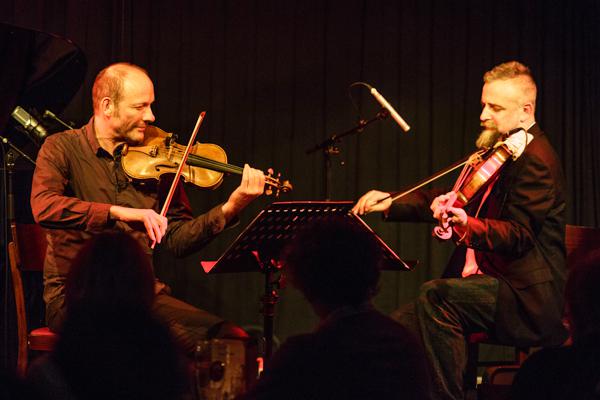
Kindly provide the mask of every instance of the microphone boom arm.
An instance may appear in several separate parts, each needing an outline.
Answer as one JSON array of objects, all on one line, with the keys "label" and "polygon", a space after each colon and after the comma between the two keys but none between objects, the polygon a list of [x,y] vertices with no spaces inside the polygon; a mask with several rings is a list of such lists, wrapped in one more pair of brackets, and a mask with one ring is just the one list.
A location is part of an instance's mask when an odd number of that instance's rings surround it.
[{"label": "microphone boom arm", "polygon": [[382,108],[374,117],[368,120],[359,120],[356,126],[342,133],[338,134],[334,133],[328,138],[319,144],[306,150],[306,154],[310,154],[316,151],[321,149],[325,150],[332,146],[336,143],[340,142],[342,138],[349,135],[357,133],[361,133],[365,127],[378,120],[382,120],[387,118],[390,114],[388,109]]}]

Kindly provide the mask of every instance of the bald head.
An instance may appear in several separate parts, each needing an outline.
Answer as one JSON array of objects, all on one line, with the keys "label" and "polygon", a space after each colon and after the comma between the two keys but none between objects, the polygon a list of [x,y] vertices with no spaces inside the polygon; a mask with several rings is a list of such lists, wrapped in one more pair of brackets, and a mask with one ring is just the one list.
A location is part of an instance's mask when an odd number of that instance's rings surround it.
[{"label": "bald head", "polygon": [[537,94],[537,87],[529,68],[517,61],[510,61],[498,65],[484,74],[483,79],[484,83],[488,84],[493,82],[502,81],[512,86],[516,100],[520,106],[530,103],[534,111]]},{"label": "bald head", "polygon": [[147,71],[141,67],[128,63],[117,63],[109,66],[100,71],[96,77],[92,90],[92,97],[94,114],[98,113],[101,107],[102,98],[110,98],[116,108],[123,97],[124,84],[126,79],[132,75],[143,75],[149,78]]},{"label": "bald head", "polygon": [[112,154],[115,148],[122,143],[138,144],[144,141],[146,127],[156,120],[151,108],[155,100],[153,83],[144,69],[134,65],[125,63],[118,63],[109,66],[99,73],[96,79],[92,90],[94,111],[94,129],[100,146]]}]

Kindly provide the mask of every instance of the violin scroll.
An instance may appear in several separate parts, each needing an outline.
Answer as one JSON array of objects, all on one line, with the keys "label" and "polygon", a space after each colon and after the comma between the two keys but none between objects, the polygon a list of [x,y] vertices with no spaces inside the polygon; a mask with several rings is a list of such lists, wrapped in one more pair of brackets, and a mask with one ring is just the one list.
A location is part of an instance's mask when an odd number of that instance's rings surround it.
[{"label": "violin scroll", "polygon": [[292,184],[287,180],[281,180],[281,173],[277,173],[277,177],[274,177],[274,171],[271,167],[267,170],[267,174],[265,174],[265,183],[266,187],[265,190],[265,195],[269,196],[274,195],[274,197],[278,198],[281,192],[287,193],[293,190]]},{"label": "violin scroll", "polygon": [[434,237],[436,237],[441,240],[448,240],[452,237],[453,231],[452,227],[449,220],[450,215],[448,209],[456,203],[457,199],[457,193],[453,191],[445,195],[447,198],[441,206],[434,211],[434,218],[437,214],[438,221],[439,219],[439,224],[434,228],[432,233]]},{"label": "violin scroll", "polygon": [[449,240],[452,236],[453,232],[452,228],[449,226],[443,227],[441,224],[434,227],[432,232],[435,237],[440,240],[445,241]]}]

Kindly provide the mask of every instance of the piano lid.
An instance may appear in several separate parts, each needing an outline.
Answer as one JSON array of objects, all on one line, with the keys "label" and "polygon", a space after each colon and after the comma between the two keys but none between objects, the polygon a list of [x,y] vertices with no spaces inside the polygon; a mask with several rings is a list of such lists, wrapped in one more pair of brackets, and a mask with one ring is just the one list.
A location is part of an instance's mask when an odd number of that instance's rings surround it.
[{"label": "piano lid", "polygon": [[17,105],[21,106],[29,110],[34,109],[41,113],[47,109],[59,114],[69,103],[83,82],[87,66],[86,58],[82,50],[69,40],[52,34],[0,23],[0,92],[0,132],[6,132],[12,130],[9,121],[11,113]]}]

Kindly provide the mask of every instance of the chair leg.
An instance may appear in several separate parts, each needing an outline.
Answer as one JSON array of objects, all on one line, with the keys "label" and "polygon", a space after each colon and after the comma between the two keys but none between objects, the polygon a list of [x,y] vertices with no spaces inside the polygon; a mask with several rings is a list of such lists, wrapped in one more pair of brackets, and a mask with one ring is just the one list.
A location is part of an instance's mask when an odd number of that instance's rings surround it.
[{"label": "chair leg", "polygon": [[17,324],[18,346],[17,361],[15,373],[19,377],[24,377],[26,372],[28,360],[27,327],[26,313],[22,280],[18,265],[19,261],[17,248],[15,242],[10,242],[8,245],[8,249],[11,272],[15,305]]},{"label": "chair leg", "polygon": [[476,399],[477,381],[477,374],[479,354],[479,345],[476,343],[467,343],[467,364],[465,369],[464,380],[464,391],[466,399]]}]

